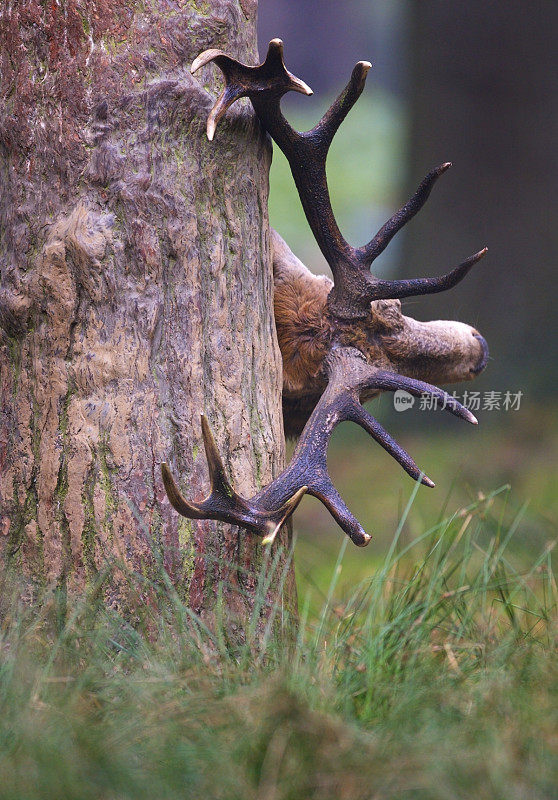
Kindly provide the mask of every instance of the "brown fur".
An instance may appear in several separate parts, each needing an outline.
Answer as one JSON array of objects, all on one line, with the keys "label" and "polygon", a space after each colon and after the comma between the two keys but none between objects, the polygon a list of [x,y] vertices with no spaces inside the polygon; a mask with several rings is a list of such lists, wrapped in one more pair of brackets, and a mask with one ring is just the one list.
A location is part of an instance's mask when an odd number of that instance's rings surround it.
[{"label": "brown fur", "polygon": [[314,390],[324,389],[324,377],[322,373],[322,364],[331,344],[331,332],[328,318],[325,312],[325,298],[321,292],[312,292],[313,286],[296,277],[290,284],[283,284],[275,293],[275,316],[279,343],[283,359],[284,372],[283,379],[284,392],[289,396],[307,395]]}]

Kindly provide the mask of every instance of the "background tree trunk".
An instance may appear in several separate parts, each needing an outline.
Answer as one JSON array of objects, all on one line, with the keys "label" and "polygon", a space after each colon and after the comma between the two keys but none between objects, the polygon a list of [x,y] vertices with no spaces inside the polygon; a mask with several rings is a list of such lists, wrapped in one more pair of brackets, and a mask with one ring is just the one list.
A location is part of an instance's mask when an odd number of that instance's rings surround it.
[{"label": "background tree trunk", "polygon": [[[253,601],[261,548],[253,536],[230,526],[210,522],[192,523],[178,516],[167,502],[160,477],[160,462],[168,460],[186,495],[198,499],[208,491],[208,476],[201,438],[200,413],[205,411],[238,492],[249,495],[283,467],[284,447],[280,409],[281,367],[272,312],[272,276],[267,209],[269,145],[246,105],[230,112],[211,145],[204,135],[212,95],[219,91],[219,70],[207,68],[194,79],[188,67],[199,51],[216,46],[249,63],[257,58],[255,28],[257,3],[253,0],[213,0],[209,3],[119,0],[62,0],[59,4],[30,0],[4,4],[0,16],[1,97],[0,128],[1,297],[0,529],[3,555],[25,573],[32,588],[58,581],[71,592],[81,592],[105,566],[120,561],[149,579],[162,561],[177,588],[197,612],[209,612],[221,582],[229,607],[245,615]],[[110,603],[123,603],[126,570],[114,572],[105,592]],[[289,575],[284,601],[294,601],[294,581]]]},{"label": "background tree trunk", "polygon": [[515,0],[504,3],[488,3],[481,0],[428,1],[413,0],[410,30],[411,34],[412,186],[434,165],[448,159],[455,164],[408,230],[404,276],[426,270],[435,275],[486,244],[490,249],[486,259],[455,293],[421,300],[421,313],[433,317],[451,313],[478,326],[490,344],[493,359],[480,387],[516,389],[529,387],[532,399],[555,390],[558,337],[551,333],[556,315],[554,290],[558,244],[558,229],[555,223],[558,213],[558,161],[554,154],[558,132],[558,95],[556,91],[558,6],[554,1],[529,4]]}]

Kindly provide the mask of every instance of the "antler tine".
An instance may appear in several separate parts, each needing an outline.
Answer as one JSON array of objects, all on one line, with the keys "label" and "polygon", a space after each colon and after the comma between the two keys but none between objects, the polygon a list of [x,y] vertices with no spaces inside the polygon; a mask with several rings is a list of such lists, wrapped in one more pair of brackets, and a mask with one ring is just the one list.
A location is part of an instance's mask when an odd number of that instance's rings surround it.
[{"label": "antler tine", "polygon": [[419,480],[424,485],[432,488],[436,485],[432,480],[421,471],[412,458],[391,436],[376,419],[363,408],[359,403],[355,403],[353,411],[347,416],[347,420],[355,423],[360,426],[393,457],[414,480]]},{"label": "antler tine", "polygon": [[349,537],[354,544],[360,547],[364,547],[368,545],[371,540],[371,535],[366,532],[358,521],[350,511],[338,493],[330,479],[329,479],[320,486],[308,492],[320,500],[330,513],[339,526]]},{"label": "antler tine", "polygon": [[442,292],[454,287],[466,276],[473,266],[485,256],[489,250],[485,247],[462,262],[448,273],[434,278],[420,278],[389,281],[385,280],[376,280],[371,288],[370,300],[402,298]]},{"label": "antler tine", "polygon": [[364,88],[368,71],[372,65],[367,61],[359,61],[354,67],[348,84],[314,128],[304,134],[305,138],[311,138],[325,148],[329,148],[335,134],[349,112],[360,96]]},{"label": "antler tine", "polygon": [[213,437],[206,417],[202,413],[201,420],[203,441],[208,465],[211,488],[210,495],[200,503],[190,503],[181,494],[166,463],[161,464],[163,480],[167,494],[171,503],[179,513],[186,517],[199,519],[208,517],[208,512],[220,512],[225,510],[229,502],[234,499],[235,495],[234,491],[226,476],[225,470]]},{"label": "antler tine", "polygon": [[234,491],[226,475],[224,467],[213,436],[206,416],[202,413],[201,420],[202,434],[209,472],[211,488],[211,495],[215,495],[219,497],[234,497]]},{"label": "antler tine", "polygon": [[227,110],[236,100],[245,95],[243,82],[235,78],[240,68],[247,70],[251,68],[241,64],[228,56],[224,52],[217,49],[208,49],[200,54],[191,65],[191,73],[193,74],[201,68],[211,62],[215,62],[220,68],[225,78],[225,86],[211,110],[206,123],[207,138],[212,141],[218,123]]},{"label": "antler tine", "polygon": [[359,253],[362,263],[368,266],[382,253],[399,230],[419,212],[426,202],[437,179],[452,166],[451,162],[445,162],[433,170],[424,178],[416,191],[409,201],[396,212],[380,229],[368,244],[359,249]]},{"label": "antler tine", "polygon": [[384,370],[375,370],[370,387],[384,391],[395,391],[402,389],[417,397],[428,394],[434,397],[439,403],[442,409],[472,424],[478,425],[478,421],[474,415],[454,397],[443,390],[431,384]]},{"label": "antler tine", "polygon": [[[313,91],[306,83],[287,70],[284,63],[283,43],[280,38],[274,38],[269,43],[267,56],[261,67],[262,77],[267,78],[272,81],[277,81],[278,75],[280,79],[279,84],[280,96],[288,91],[295,91],[307,95],[312,95]],[[268,90],[269,85],[263,85],[259,88],[263,91]]]},{"label": "antler tine", "polygon": [[273,541],[279,529],[294,511],[307,490],[305,484],[285,496],[282,501],[271,508],[267,508],[258,503],[257,497],[249,502],[236,493],[227,478],[226,473],[206,417],[202,415],[201,419],[203,440],[208,464],[211,486],[210,495],[200,503],[192,503],[186,500],[178,488],[167,464],[163,463],[161,467],[163,481],[168,498],[173,506],[182,516],[193,519],[212,519],[242,526],[263,537],[268,541]]}]

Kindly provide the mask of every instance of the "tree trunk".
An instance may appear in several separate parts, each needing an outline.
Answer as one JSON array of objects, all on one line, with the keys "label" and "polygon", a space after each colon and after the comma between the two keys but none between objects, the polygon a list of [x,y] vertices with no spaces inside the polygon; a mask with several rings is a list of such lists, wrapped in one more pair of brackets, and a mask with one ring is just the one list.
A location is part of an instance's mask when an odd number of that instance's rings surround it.
[{"label": "tree trunk", "polygon": [[[211,613],[220,585],[231,610],[246,616],[253,604],[262,548],[251,534],[220,523],[187,521],[169,507],[160,478],[160,462],[168,460],[187,497],[198,499],[208,492],[208,473],[201,438],[200,413],[206,413],[237,491],[249,496],[283,467],[284,449],[281,414],[281,365],[272,311],[272,275],[267,205],[270,148],[248,106],[230,111],[213,144],[205,138],[206,116],[219,82],[219,71],[210,67],[193,79],[188,67],[199,51],[216,46],[249,63],[256,59],[256,0],[214,0],[210,3],[118,0],[62,0],[58,3],[8,2],[0,12],[1,97],[0,130],[1,296],[0,529],[4,558],[24,573],[32,590],[55,582],[77,594],[115,563],[106,587],[107,602],[122,606],[129,570],[151,579],[162,562],[178,590],[196,612]],[[294,603],[294,583],[289,573],[283,600]]]}]

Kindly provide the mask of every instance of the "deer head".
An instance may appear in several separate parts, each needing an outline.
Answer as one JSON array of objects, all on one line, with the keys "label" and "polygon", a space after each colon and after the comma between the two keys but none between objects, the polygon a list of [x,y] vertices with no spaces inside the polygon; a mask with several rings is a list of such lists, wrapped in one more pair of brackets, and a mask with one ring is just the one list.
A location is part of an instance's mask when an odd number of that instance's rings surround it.
[{"label": "deer head", "polygon": [[[488,352],[484,339],[475,329],[460,322],[444,321],[420,322],[402,314],[400,300],[378,300],[371,303],[366,317],[348,321],[339,320],[329,311],[328,298],[334,285],[327,277],[314,275],[304,266],[278,234],[272,230],[275,318],[280,348],[283,356],[283,397],[286,435],[298,436],[328,382],[323,369],[324,360],[335,341],[362,351],[369,363],[411,378],[426,379],[430,382],[443,383],[470,380],[480,373],[486,364]],[[374,393],[363,398],[369,399]]]},{"label": "deer head", "polygon": [[388,220],[368,244],[356,249],[345,241],[333,216],[325,170],[327,153],[335,132],[362,92],[370,63],[362,61],[356,65],[346,88],[314,128],[301,134],[293,130],[280,111],[280,98],[289,90],[312,94],[308,86],[285,69],[281,40],[271,40],[266,60],[257,67],[246,66],[217,50],[204,51],[193,63],[192,72],[214,61],[225,75],[225,88],[208,116],[207,134],[210,141],[226,109],[240,97],[248,96],[261,123],[287,157],[309,225],[333,275],[333,281],[311,275],[277,234],[273,233],[276,323],[284,364],[284,403],[287,434],[301,435],[290,463],[282,474],[248,501],[236,494],[227,479],[206,419],[202,417],[202,428],[211,481],[211,493],[202,503],[190,503],[181,495],[166,464],[161,467],[168,498],[179,513],[189,518],[212,518],[243,526],[270,542],[306,492],[319,498],[356,545],[366,545],[370,538],[342,501],[328,474],[326,460],[329,441],[336,425],[349,420],[363,427],[415,479],[428,486],[435,486],[403,449],[361,405],[379,392],[403,389],[416,396],[431,394],[443,409],[476,425],[476,418],[454,398],[427,381],[450,382],[471,379],[485,367],[488,356],[487,343],[477,331],[464,323],[447,321],[419,322],[401,314],[400,298],[444,291],[458,284],[486,252],[486,247],[441,277],[394,281],[376,279],[369,269],[397,232],[423,207],[436,181],[451,165],[446,162],[428,174],[410,200]]}]

